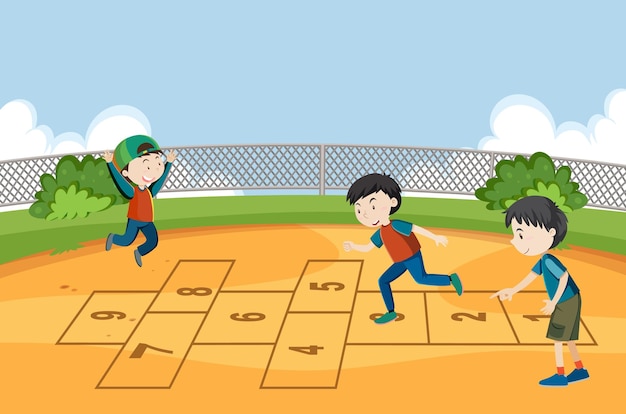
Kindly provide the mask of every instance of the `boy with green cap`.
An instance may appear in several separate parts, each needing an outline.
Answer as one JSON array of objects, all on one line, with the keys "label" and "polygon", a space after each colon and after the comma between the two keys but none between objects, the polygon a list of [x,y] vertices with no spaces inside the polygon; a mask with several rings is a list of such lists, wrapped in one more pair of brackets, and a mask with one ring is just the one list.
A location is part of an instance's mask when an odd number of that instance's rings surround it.
[{"label": "boy with green cap", "polygon": [[129,199],[128,218],[126,230],[123,235],[109,233],[105,247],[108,252],[113,245],[128,246],[134,241],[140,230],[147,240],[134,251],[134,257],[138,266],[142,267],[142,258],[156,247],[158,243],[158,236],[154,222],[153,198],[158,192],[164,183],[176,156],[175,152],[168,152],[165,164],[162,158],[163,153],[158,144],[153,138],[145,135],[135,135],[125,139],[119,143],[112,154],[107,150],[103,155],[115,184],[123,195]]}]

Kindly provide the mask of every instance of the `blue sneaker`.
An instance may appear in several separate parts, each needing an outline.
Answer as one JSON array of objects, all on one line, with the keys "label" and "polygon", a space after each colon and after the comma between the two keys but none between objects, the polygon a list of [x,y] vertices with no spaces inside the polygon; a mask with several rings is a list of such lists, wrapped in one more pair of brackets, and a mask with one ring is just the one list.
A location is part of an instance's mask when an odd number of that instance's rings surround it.
[{"label": "blue sneaker", "polygon": [[455,288],[456,292],[459,296],[462,295],[463,291],[463,286],[461,281],[459,277],[456,273],[454,273],[450,275],[450,277],[452,286]]},{"label": "blue sneaker", "polygon": [[111,249],[113,242],[113,235],[111,232],[107,237],[105,247],[106,251],[108,251]]},{"label": "blue sneaker", "polygon": [[568,382],[571,383],[577,382],[585,380],[589,378],[589,374],[587,370],[588,369],[583,368],[579,369],[574,369],[567,377]]},{"label": "blue sneaker", "polygon": [[137,249],[135,249],[134,252],[134,257],[136,262],[139,267],[142,267],[142,262],[141,255]]},{"label": "blue sneaker", "polygon": [[397,316],[396,312],[391,311],[393,312],[388,312],[377,318],[373,321],[377,324],[384,324],[393,321],[397,318]]},{"label": "blue sneaker", "polygon": [[568,380],[566,376],[564,375],[559,374],[555,374],[552,376],[544,379],[539,382],[539,385],[543,386],[552,387],[558,387],[567,386],[568,384]]}]

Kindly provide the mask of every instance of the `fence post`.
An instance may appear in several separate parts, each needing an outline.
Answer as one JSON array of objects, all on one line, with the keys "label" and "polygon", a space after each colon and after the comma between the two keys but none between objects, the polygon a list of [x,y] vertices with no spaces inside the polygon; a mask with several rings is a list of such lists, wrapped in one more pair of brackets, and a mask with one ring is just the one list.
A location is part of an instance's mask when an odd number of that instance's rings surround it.
[{"label": "fence post", "polygon": [[325,195],[325,145],[323,144],[321,145],[320,146],[320,195]]}]

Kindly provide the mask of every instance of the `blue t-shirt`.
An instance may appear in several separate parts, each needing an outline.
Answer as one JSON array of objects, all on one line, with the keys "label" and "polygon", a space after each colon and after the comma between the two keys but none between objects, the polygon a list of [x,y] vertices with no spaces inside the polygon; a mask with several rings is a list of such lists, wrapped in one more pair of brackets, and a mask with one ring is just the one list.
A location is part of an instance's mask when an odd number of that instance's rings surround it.
[{"label": "blue t-shirt", "polygon": [[[533,272],[543,276],[544,281],[549,298],[552,299],[554,296],[558,287],[560,277],[564,274],[566,270],[567,270],[559,260],[550,254],[544,254],[532,269]],[[564,302],[580,292],[570,273],[565,290],[558,303]]]}]

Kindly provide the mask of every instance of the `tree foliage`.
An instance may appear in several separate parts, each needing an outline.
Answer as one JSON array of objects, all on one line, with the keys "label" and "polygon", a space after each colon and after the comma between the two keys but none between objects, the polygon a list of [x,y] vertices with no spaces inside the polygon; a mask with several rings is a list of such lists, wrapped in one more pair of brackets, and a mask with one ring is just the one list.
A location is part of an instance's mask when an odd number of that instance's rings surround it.
[{"label": "tree foliage", "polygon": [[478,199],[487,202],[487,209],[494,210],[506,209],[520,198],[533,195],[542,195],[552,200],[562,211],[567,213],[585,206],[589,199],[578,190],[579,184],[571,180],[571,169],[567,166],[562,166],[556,169],[553,161],[546,153],[538,152],[528,158],[518,155],[512,160],[501,160],[495,167],[496,176],[487,180],[484,186],[476,190],[475,195]]}]

